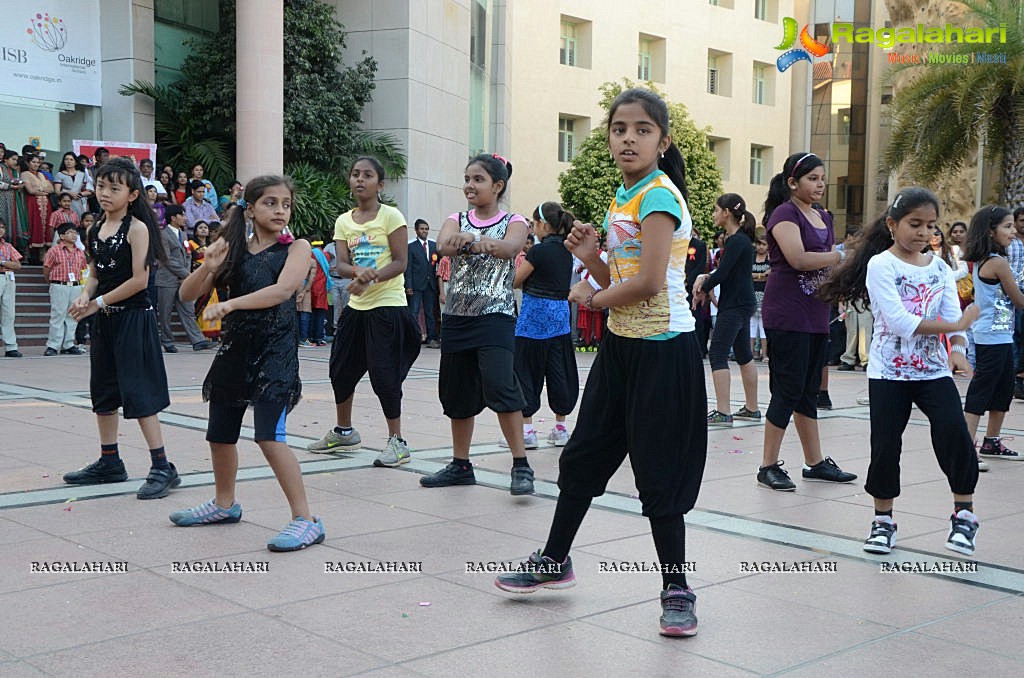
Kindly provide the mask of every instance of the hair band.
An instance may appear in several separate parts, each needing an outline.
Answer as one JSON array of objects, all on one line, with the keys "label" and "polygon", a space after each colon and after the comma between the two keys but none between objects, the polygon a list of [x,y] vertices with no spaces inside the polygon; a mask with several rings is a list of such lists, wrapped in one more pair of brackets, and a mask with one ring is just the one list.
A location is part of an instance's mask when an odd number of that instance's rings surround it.
[{"label": "hair band", "polygon": [[538,211],[540,221],[546,224],[548,223],[545,218],[543,214],[542,207],[546,203],[542,202],[538,205],[537,209],[537,213]]},{"label": "hair band", "polygon": [[794,165],[790,175],[791,178],[795,176],[795,173],[800,164],[807,158],[816,155],[813,153],[807,153],[798,160]]},{"label": "hair band", "polygon": [[896,197],[893,203],[892,208],[893,209],[897,209],[900,202],[902,198],[902,194],[901,193],[896,196]]},{"label": "hair band", "polygon": [[493,156],[492,157],[502,162],[503,164],[508,165],[508,162],[506,158],[499,154],[495,153],[491,155]]}]

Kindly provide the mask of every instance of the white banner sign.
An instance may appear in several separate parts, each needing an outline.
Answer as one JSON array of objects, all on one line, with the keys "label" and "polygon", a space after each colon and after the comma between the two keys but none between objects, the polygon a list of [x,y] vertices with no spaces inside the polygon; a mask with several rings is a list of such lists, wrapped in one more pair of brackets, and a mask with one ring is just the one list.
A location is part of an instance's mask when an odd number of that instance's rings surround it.
[{"label": "white banner sign", "polygon": [[4,30],[0,34],[0,94],[50,101],[94,105],[101,104],[100,0],[75,0],[71,2],[56,0],[0,0],[0,15],[3,19]]}]

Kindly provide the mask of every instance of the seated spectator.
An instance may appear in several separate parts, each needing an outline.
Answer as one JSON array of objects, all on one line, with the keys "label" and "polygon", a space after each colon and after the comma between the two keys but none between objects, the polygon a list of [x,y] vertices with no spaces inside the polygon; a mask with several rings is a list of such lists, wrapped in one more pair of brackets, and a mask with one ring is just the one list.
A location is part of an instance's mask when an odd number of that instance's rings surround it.
[{"label": "seated spectator", "polygon": [[59,226],[64,223],[70,223],[74,225],[76,230],[80,223],[79,215],[73,210],[73,198],[71,194],[67,192],[62,192],[59,196],[58,203],[59,207],[51,213],[48,222],[46,232],[46,241],[49,247],[57,244],[60,235],[56,232]]},{"label": "seated spectator", "polygon": [[236,179],[232,184],[228,193],[220,197],[218,205],[218,211],[222,216],[222,218],[226,221],[225,211],[232,205],[239,205],[245,207],[243,196],[244,192],[244,186]]},{"label": "seated spectator", "polygon": [[145,158],[139,162],[139,169],[141,174],[143,186],[145,188],[153,187],[157,194],[156,202],[162,204],[167,201],[168,197],[167,190],[159,179],[154,176],[154,165],[151,159]]},{"label": "seated spectator", "polygon": [[212,222],[220,220],[214,208],[205,198],[207,187],[200,181],[191,181],[190,186],[191,196],[183,203],[189,238],[194,232],[194,225],[200,221]]},{"label": "seated spectator", "polygon": [[158,225],[162,226],[166,224],[165,204],[159,201],[159,194],[155,186],[148,184],[145,188],[145,195],[147,204],[154,213]]},{"label": "seated spectator", "polygon": [[194,226],[194,233],[193,237],[189,242],[190,253],[192,261],[190,270],[195,271],[202,264],[206,250],[210,243],[210,226],[204,221],[198,221]]},{"label": "seated spectator", "polygon": [[189,180],[185,172],[179,172],[175,175],[173,196],[175,204],[183,205],[190,196],[189,185]]},{"label": "seated spectator", "polygon": [[198,163],[193,166],[192,171],[191,182],[200,182],[207,188],[204,194],[204,198],[215,211],[218,204],[218,197],[215,189],[212,183],[208,180],[204,178],[204,166]]}]

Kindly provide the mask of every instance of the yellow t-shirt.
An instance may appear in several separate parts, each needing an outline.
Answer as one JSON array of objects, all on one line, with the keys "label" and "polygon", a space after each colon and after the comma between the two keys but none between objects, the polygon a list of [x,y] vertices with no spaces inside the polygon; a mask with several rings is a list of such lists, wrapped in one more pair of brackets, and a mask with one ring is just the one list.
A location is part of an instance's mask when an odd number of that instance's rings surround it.
[{"label": "yellow t-shirt", "polygon": [[[346,242],[352,264],[358,266],[380,270],[391,262],[392,258],[388,238],[395,230],[407,226],[406,219],[398,209],[382,204],[374,220],[358,225],[352,218],[352,211],[339,216],[335,225],[334,239]],[[402,273],[386,281],[372,283],[361,296],[350,296],[348,305],[355,310],[363,311],[385,306],[408,306]]]}]

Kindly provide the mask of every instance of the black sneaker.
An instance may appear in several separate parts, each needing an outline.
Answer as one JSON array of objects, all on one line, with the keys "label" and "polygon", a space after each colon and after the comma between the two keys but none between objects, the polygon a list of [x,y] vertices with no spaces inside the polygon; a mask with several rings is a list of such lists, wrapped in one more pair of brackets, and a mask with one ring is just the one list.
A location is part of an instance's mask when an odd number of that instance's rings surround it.
[{"label": "black sneaker", "polygon": [[540,550],[530,555],[529,560],[522,562],[519,566],[518,571],[500,575],[495,580],[495,586],[505,591],[523,594],[531,593],[541,588],[560,589],[570,588],[575,585],[575,578],[572,565],[571,557],[567,556],[565,562],[559,563],[544,555],[543,557]]},{"label": "black sneaker", "polygon": [[785,464],[781,460],[775,464],[760,468],[757,475],[757,481],[760,486],[777,491],[795,491],[796,487],[790,478],[788,472],[781,468]]},{"label": "black sneaker", "polygon": [[452,462],[440,470],[432,474],[420,478],[420,484],[424,487],[441,487],[457,485],[472,485],[476,483],[475,476],[472,467],[465,468],[461,467],[453,462]]},{"label": "black sneaker", "polygon": [[841,483],[849,483],[854,481],[858,475],[843,471],[830,457],[826,457],[823,461],[812,467],[804,465],[802,471],[803,480],[812,481],[830,482]]},{"label": "black sneaker", "polygon": [[24,356],[20,351],[16,350],[9,350],[5,352],[5,357],[10,358],[20,358]]},{"label": "black sneaker", "polygon": [[828,391],[819,391],[816,400],[816,408],[820,410],[831,410],[833,407]]},{"label": "black sneaker", "polygon": [[59,352],[55,349],[51,347],[47,347],[45,350],[43,355],[47,357],[57,356]]},{"label": "black sneaker", "polygon": [[84,485],[123,482],[127,480],[128,476],[123,462],[119,459],[115,462],[106,462],[101,459],[81,469],[64,474],[63,478],[64,482],[69,484]]},{"label": "black sneaker", "polygon": [[211,349],[217,347],[216,343],[208,340],[204,340],[192,345],[193,351],[199,351]]},{"label": "black sneaker", "polygon": [[863,550],[867,552],[879,554],[889,554],[896,543],[895,534],[897,530],[897,526],[895,522],[875,520],[872,524],[871,531],[863,546]]},{"label": "black sneaker", "polygon": [[534,470],[527,466],[522,467],[513,467],[511,471],[511,475],[510,494],[515,495],[534,494]]},{"label": "black sneaker", "polygon": [[999,437],[991,438],[985,437],[978,456],[983,457],[1015,461],[1019,461],[1024,460],[1024,455],[1016,451],[1011,450],[1003,445]]},{"label": "black sneaker", "polygon": [[696,596],[690,588],[683,588],[675,584],[669,584],[667,588],[661,592],[660,596],[663,612],[660,618],[660,635],[675,637],[691,637],[697,634],[697,619],[695,613],[695,606]]},{"label": "black sneaker", "polygon": [[63,349],[59,352],[63,355],[81,355],[86,353],[86,350],[76,345],[66,349]]},{"label": "black sneaker", "polygon": [[162,498],[168,495],[171,489],[179,486],[181,482],[180,478],[173,464],[169,464],[169,469],[161,469],[151,468],[147,477],[146,481],[137,492],[137,498],[142,500]]},{"label": "black sneaker", "polygon": [[855,365],[843,362],[838,366],[838,371],[853,371],[856,369]]},{"label": "black sneaker", "polygon": [[171,344],[172,345],[168,345],[164,346],[164,351],[167,353],[178,353],[178,349],[175,345]]},{"label": "black sneaker", "polygon": [[946,548],[966,555],[973,555],[975,551],[975,542],[979,524],[976,517],[971,511],[962,510],[951,516],[951,530],[947,539]]}]

